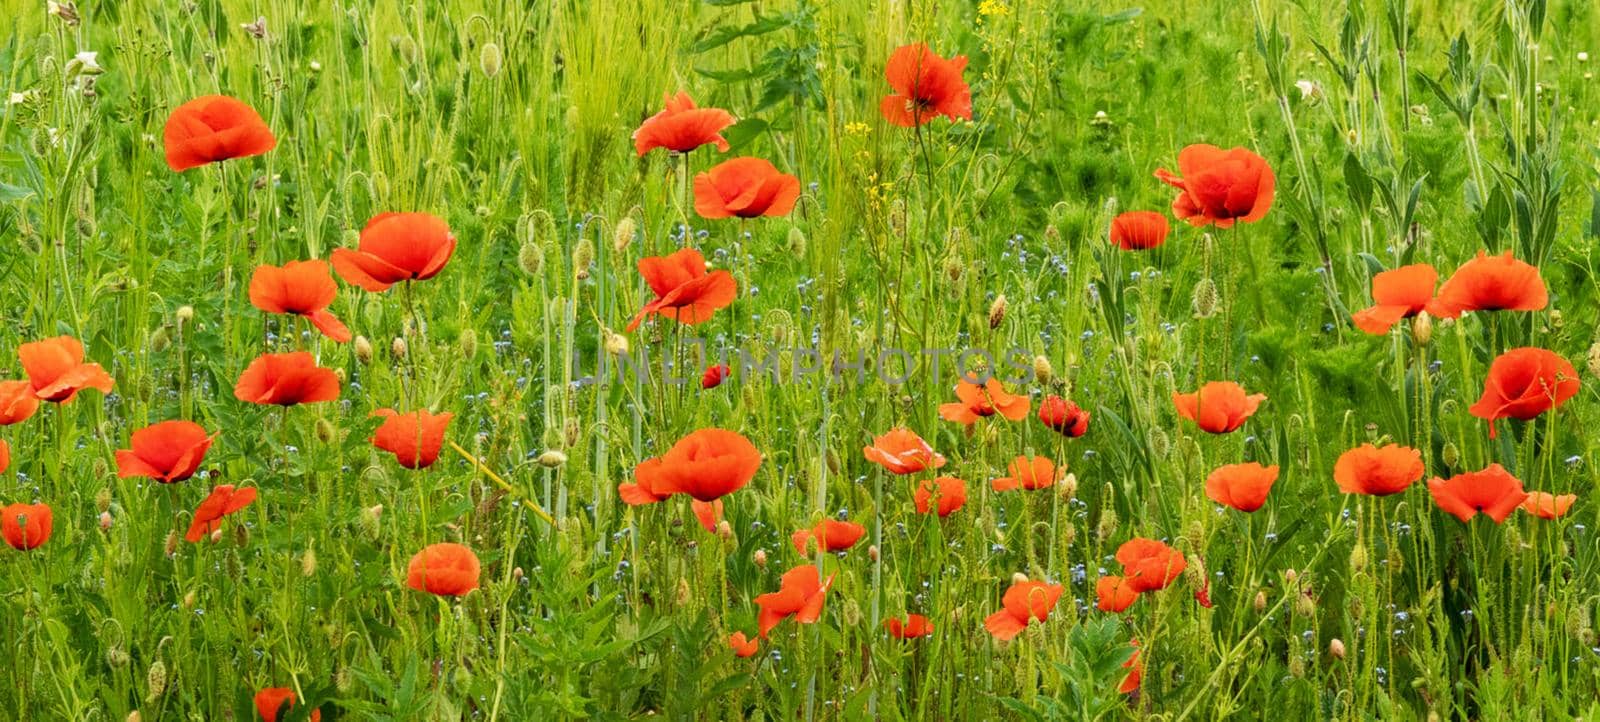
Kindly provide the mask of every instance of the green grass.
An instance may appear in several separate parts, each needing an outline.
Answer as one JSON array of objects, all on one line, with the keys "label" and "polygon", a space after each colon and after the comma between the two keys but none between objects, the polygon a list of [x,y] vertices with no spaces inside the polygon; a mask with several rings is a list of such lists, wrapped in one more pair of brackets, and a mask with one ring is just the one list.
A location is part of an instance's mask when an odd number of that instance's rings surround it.
[{"label": "green grass", "polygon": [[[252,719],[257,689],[289,686],[333,719],[1047,719],[1119,718],[1566,719],[1599,715],[1600,661],[1592,618],[1600,596],[1594,423],[1600,386],[1585,359],[1600,327],[1595,250],[1600,234],[1600,15],[1586,0],[1274,2],[932,0],[283,2],[82,2],[77,26],[21,0],[0,5],[0,89],[24,99],[0,110],[0,352],[61,333],[79,337],[117,385],[0,430],[13,452],[0,503],[46,501],[56,510],[53,539],[28,554],[0,547],[0,717],[20,719]],[[739,300],[693,331],[714,350],[782,351],[781,380],[740,378],[711,391],[651,382],[579,383],[649,295],[634,265],[682,244],[682,167],[660,151],[637,158],[628,134],[677,88],[738,116],[731,155],[760,155],[801,179],[803,198],[790,218],[691,222],[693,243],[740,281]],[[326,257],[386,210],[424,210],[447,219],[461,245],[442,275],[416,286],[416,324],[400,296],[343,285],[332,309],[375,349],[368,356],[250,307],[245,290],[254,263]],[[1067,395],[1094,413],[1088,436],[1068,441],[1036,422],[981,421],[971,433],[935,415],[953,397],[954,370],[916,366],[900,384],[790,373],[797,347],[872,356],[885,347],[1018,350],[1047,359],[1055,378],[1012,390]],[[1418,345],[1406,331],[1375,339],[1349,326],[1377,269],[1424,261],[1448,273],[1485,247],[1539,263],[1553,300],[1545,312],[1470,314]],[[1105,243],[1112,212],[1169,208],[1174,191],[1151,176],[1197,142],[1253,148],[1278,172],[1278,201],[1264,222],[1219,232],[1176,224],[1165,247],[1135,256]],[[1462,522],[1437,510],[1423,485],[1383,500],[1338,494],[1331,467],[1345,449],[1379,438],[1422,449],[1430,478],[1502,463],[1532,489],[1579,494],[1566,518]],[[630,510],[614,490],[638,463],[705,425],[739,429],[765,456],[754,483],[726,499],[731,535],[706,534],[680,499]],[[920,137],[882,121],[883,65],[894,48],[917,40],[970,59],[974,123],[933,122]],[[237,96],[260,111],[280,141],[272,153],[175,174],[159,142],[170,109],[210,92]],[[1580,396],[1532,422],[1502,422],[1498,440],[1470,413],[1491,359],[1514,344],[1551,348],[1580,367]],[[1117,616],[1094,611],[1094,582],[1132,536],[1160,538],[1204,563],[1214,607],[1198,606],[1195,573]],[[860,452],[873,436],[903,423],[923,434],[970,486],[968,506],[942,522],[913,513],[914,477],[887,477]],[[221,432],[202,477],[169,487],[117,478],[113,455],[140,426],[180,417]],[[277,413],[235,401],[233,381],[259,352],[306,348],[346,380],[341,400]],[[448,434],[508,486],[449,450],[430,472],[409,472],[370,446],[371,411],[407,400],[457,414]],[[755,630],[755,598],[808,560],[838,575],[818,624],[781,624],[755,657],[734,659],[726,635]],[[1225,378],[1270,398],[1241,431],[1214,437],[1177,418],[1170,394]],[[469,544],[484,562],[482,589],[452,601],[406,589],[405,566],[419,548],[443,540]],[[1069,585],[1055,614],[1011,643],[995,643],[982,627],[1017,573]],[[1265,508],[1251,515],[1219,510],[1202,492],[1210,469],[1248,459],[1283,468]],[[213,483],[261,489],[216,545],[176,540]],[[865,523],[869,538],[842,556],[799,558],[788,535],[828,515]],[[1069,466],[1073,490],[995,494],[987,484],[1025,452]],[[665,321],[626,335],[633,354],[681,352],[679,328]],[[880,620],[910,611],[932,618],[936,635],[908,643],[886,637]],[[1138,695],[1118,694],[1132,638],[1146,668]],[[92,87],[65,74],[78,51],[99,52]],[[1219,289],[1216,313],[1196,314],[1195,287]],[[1465,104],[1448,53],[1463,38],[1457,76],[1481,91]],[[715,162],[709,148],[688,156],[695,173]],[[1003,293],[1008,309],[991,328],[990,304]],[[0,359],[0,378],[21,378],[20,364]],[[261,16],[264,39],[240,28]]]}]

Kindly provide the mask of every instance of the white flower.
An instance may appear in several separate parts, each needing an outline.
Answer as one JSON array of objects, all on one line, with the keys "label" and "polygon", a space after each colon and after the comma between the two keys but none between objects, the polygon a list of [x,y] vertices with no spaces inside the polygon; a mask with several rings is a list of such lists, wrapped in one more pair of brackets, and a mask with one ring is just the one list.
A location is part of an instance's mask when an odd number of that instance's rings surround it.
[{"label": "white flower", "polygon": [[1301,93],[1301,100],[1312,100],[1319,99],[1322,95],[1322,90],[1318,84],[1308,79],[1302,79],[1295,82],[1295,85]]},{"label": "white flower", "polygon": [[1579,62],[1587,62],[1589,58],[1589,54],[1586,52],[1578,52],[1576,57]]},{"label": "white flower", "polygon": [[72,80],[84,75],[97,75],[103,73],[104,69],[97,62],[98,51],[81,51],[65,64],[64,71],[67,79]]},{"label": "white flower", "polygon": [[27,102],[33,95],[35,91],[29,90],[21,92],[13,92],[9,94],[8,105],[18,105]]}]

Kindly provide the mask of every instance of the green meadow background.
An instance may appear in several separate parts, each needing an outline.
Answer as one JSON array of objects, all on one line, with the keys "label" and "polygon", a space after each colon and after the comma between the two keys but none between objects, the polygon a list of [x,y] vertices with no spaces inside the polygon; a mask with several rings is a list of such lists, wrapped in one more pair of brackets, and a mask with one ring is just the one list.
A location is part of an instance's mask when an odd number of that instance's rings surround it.
[{"label": "green meadow background", "polygon": [[[15,719],[251,719],[257,689],[290,686],[327,719],[1212,719],[1216,718],[1567,719],[1600,715],[1596,469],[1596,241],[1600,236],[1600,8],[1583,0],[1276,2],[662,0],[501,2],[81,1],[73,25],[33,1],[5,0],[0,38],[0,376],[18,378],[17,344],[71,333],[117,385],[0,431],[13,450],[0,501],[52,504],[55,536],[33,553],[0,548],[0,717]],[[972,433],[936,417],[956,374],[916,367],[904,383],[737,378],[711,392],[650,379],[577,384],[648,296],[634,264],[682,245],[691,240],[740,281],[739,301],[693,331],[711,347],[793,359],[795,349],[1023,348],[1052,372],[1012,390],[1066,395],[1094,413],[1087,436],[1066,441],[1035,421],[980,423]],[[342,346],[249,306],[245,289],[253,263],[328,257],[379,211],[422,210],[446,218],[461,244],[443,274],[417,286],[417,324],[395,293],[373,295],[343,284],[332,310],[366,341]],[[707,222],[684,214],[682,163],[659,152],[637,158],[629,134],[676,89],[738,115],[729,156],[756,155],[801,178],[803,197],[790,218]],[[1481,249],[1510,250],[1541,268],[1553,301],[1545,312],[1471,315],[1425,338],[1366,336],[1349,325],[1377,270],[1430,261],[1445,275]],[[1175,191],[1151,175],[1196,142],[1253,148],[1278,172],[1277,204],[1263,222],[1222,231],[1177,225],[1164,248],[1128,255],[1104,240],[1115,211],[1169,208]],[[1436,510],[1422,485],[1381,501],[1339,495],[1330,470],[1344,449],[1382,438],[1422,449],[1431,478],[1501,462],[1531,489],[1579,494],[1566,518],[1463,523]],[[629,510],[614,491],[637,463],[704,425],[739,429],[765,456],[754,483],[727,499],[728,535],[706,534],[680,500]],[[788,535],[826,516],[866,523],[870,538],[839,558],[812,559],[838,575],[817,625],[782,624],[754,658],[734,659],[726,635],[755,629],[754,599],[798,563]],[[1554,349],[1581,368],[1580,396],[1532,423],[1503,422],[1499,440],[1468,412],[1490,360],[1514,343]],[[170,109],[211,92],[236,96],[259,110],[279,140],[266,156],[171,173],[159,140]],[[968,59],[974,122],[901,129],[878,115],[892,49],[916,41]],[[913,513],[913,477],[887,477],[860,453],[873,436],[903,423],[923,434],[970,486],[968,507],[942,521]],[[306,347],[346,380],[341,400],[277,414],[233,399],[234,379],[259,352]],[[412,363],[422,404],[456,413],[448,437],[483,460],[482,469],[448,450],[431,472],[408,472],[371,447],[372,409],[398,405]],[[221,432],[202,477],[165,488],[117,476],[112,458],[135,428],[178,417]],[[1205,567],[1119,616],[1093,611],[1093,584],[1131,536],[1165,539]],[[1175,417],[1170,394],[1227,378],[1269,398],[1242,431],[1214,438]],[[404,587],[410,555],[439,540],[469,544],[485,563],[482,590],[442,601]],[[999,645],[981,627],[1016,573],[1069,585],[1050,621]],[[1283,469],[1266,507],[1251,515],[1219,510],[1202,493],[1210,469],[1250,459]],[[261,494],[216,544],[174,541],[211,483],[253,484]],[[987,483],[1025,452],[1067,464],[1071,489],[994,494]],[[887,637],[880,621],[910,611],[930,616],[937,634],[908,643]],[[678,340],[669,324],[626,334],[633,353],[672,354]],[[1134,638],[1146,669],[1137,695],[1117,693]],[[715,162],[709,148],[688,156],[691,173]],[[1191,598],[1204,574],[1214,608]]]}]

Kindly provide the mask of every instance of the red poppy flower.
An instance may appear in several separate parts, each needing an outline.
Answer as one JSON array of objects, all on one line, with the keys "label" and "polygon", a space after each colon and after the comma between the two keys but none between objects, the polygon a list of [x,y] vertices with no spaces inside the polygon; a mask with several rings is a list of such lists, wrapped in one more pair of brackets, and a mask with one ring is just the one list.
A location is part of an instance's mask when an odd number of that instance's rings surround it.
[{"label": "red poppy flower", "polygon": [[1165,588],[1178,578],[1187,566],[1184,556],[1164,543],[1157,540],[1135,537],[1120,546],[1115,556],[1116,560],[1123,565],[1126,584],[1136,592],[1154,591]]},{"label": "red poppy flower", "polygon": [[463,545],[449,542],[427,545],[411,559],[408,569],[406,583],[409,588],[440,596],[462,596],[479,587],[480,562],[471,549]]},{"label": "red poppy flower", "polygon": [[1086,434],[1091,414],[1072,402],[1055,395],[1050,395],[1041,402],[1038,417],[1046,426],[1070,438],[1077,438]]},{"label": "red poppy flower", "polygon": [[130,449],[116,451],[115,456],[119,478],[146,477],[161,483],[174,483],[188,479],[196,473],[215,436],[207,433],[203,427],[190,421],[174,420],[151,425],[134,432],[130,439]]},{"label": "red poppy flower", "polygon": [[84,349],[81,343],[70,336],[64,336],[23,344],[18,348],[18,356],[36,397],[41,400],[62,403],[70,402],[79,391],[90,388],[109,394],[114,382],[99,364],[84,363]]},{"label": "red poppy flower", "polygon": [[31,417],[37,410],[40,398],[34,394],[31,382],[21,380],[0,381],[0,426],[19,423]]},{"label": "red poppy flower", "polygon": [[1210,609],[1214,606],[1210,596],[1209,591],[1210,584],[1208,579],[1202,581],[1200,588],[1194,592],[1194,600],[1204,608]]},{"label": "red poppy flower", "polygon": [[1406,490],[1409,486],[1422,478],[1425,470],[1419,451],[1409,447],[1391,444],[1378,448],[1369,443],[1342,453],[1334,466],[1334,478],[1341,491],[1348,494],[1363,494],[1375,496],[1392,495]]},{"label": "red poppy flower", "polygon": [[444,220],[426,213],[414,212],[386,212],[373,217],[361,231],[357,249],[339,248],[334,250],[330,257],[334,269],[346,282],[372,292],[381,292],[402,281],[430,279],[439,273],[450,259],[458,243]]},{"label": "red poppy flower", "polygon": [[923,480],[914,493],[914,502],[918,513],[926,514],[935,512],[942,518],[960,509],[967,501],[966,481],[952,477],[938,477],[930,480]]},{"label": "red poppy flower", "polygon": [[1510,350],[1497,357],[1490,365],[1483,394],[1468,410],[1473,415],[1489,421],[1491,439],[1496,437],[1495,420],[1505,418],[1511,418],[1525,421],[1558,407],[1577,394],[1580,385],[1577,374],[1572,364],[1557,354],[1541,348],[1524,347]]},{"label": "red poppy flower", "polygon": [[720,499],[713,502],[704,502],[696,500],[691,500],[691,509],[698,523],[709,533],[716,533],[718,524],[723,521],[724,513],[724,503]]},{"label": "red poppy flower", "polygon": [[974,423],[977,419],[992,416],[997,413],[1012,421],[1019,421],[1026,417],[1031,404],[1027,395],[1014,395],[1007,392],[996,378],[990,377],[981,386],[968,381],[964,376],[954,389],[960,402],[941,404],[938,412],[943,419],[967,425]]},{"label": "red poppy flower", "polygon": [[875,437],[872,445],[862,448],[865,458],[880,465],[893,474],[900,475],[916,473],[926,469],[937,469],[945,466],[946,458],[933,451],[928,443],[909,429],[897,427],[882,435]]},{"label": "red poppy flower", "polygon": [[1119,685],[1118,692],[1122,694],[1130,694],[1138,691],[1141,685],[1144,666],[1141,657],[1142,651],[1137,640],[1130,640],[1130,644],[1134,645],[1134,650],[1129,659],[1122,664],[1122,668],[1130,670]]},{"label": "red poppy flower", "polygon": [[376,430],[372,439],[373,445],[379,449],[392,453],[401,466],[410,469],[430,468],[438,459],[446,429],[453,418],[451,411],[435,414],[423,410],[402,414],[384,407],[373,412],[372,416],[379,416],[385,419]]},{"label": "red poppy flower", "polygon": [[762,461],[760,453],[751,442],[739,433],[717,428],[708,428],[695,431],[684,437],[662,456],[645,460],[635,468],[635,476],[641,490],[660,497],[681,493],[703,502],[714,501],[745,486],[754,476]]},{"label": "red poppy flower", "polygon": [[900,639],[912,639],[929,636],[933,633],[934,628],[928,618],[919,614],[908,614],[904,620],[897,618],[886,619],[883,624],[891,636]]},{"label": "red poppy flower", "polygon": [[702,389],[709,390],[721,385],[731,372],[731,368],[725,364],[712,364],[706,369],[702,377],[701,382]]},{"label": "red poppy flower", "polygon": [[631,333],[647,315],[657,315],[691,325],[697,324],[710,320],[714,312],[731,304],[737,295],[737,286],[731,274],[723,269],[707,273],[704,258],[697,249],[685,248],[667,256],[642,258],[638,264],[639,272],[655,294],[655,298],[645,305],[629,323],[626,330]]},{"label": "red poppy flower", "polygon": [[695,210],[702,218],[715,219],[731,217],[748,218],[786,216],[792,211],[799,197],[800,185],[798,177],[780,172],[772,163],[760,158],[742,157],[725,161],[694,177]]},{"label": "red poppy flower", "polygon": [[1194,393],[1174,393],[1173,400],[1178,414],[1195,422],[1202,430],[1215,434],[1229,433],[1239,428],[1258,408],[1261,402],[1268,398],[1263,394],[1248,394],[1239,384],[1229,381],[1207,383]]},{"label": "red poppy flower", "polygon": [[1045,622],[1065,589],[1062,585],[1033,581],[1021,581],[1013,584],[1002,597],[1002,610],[985,618],[985,627],[996,639],[1004,641],[1015,638],[1034,620]]},{"label": "red poppy flower", "polygon": [[657,493],[652,486],[657,478],[655,471],[658,461],[653,458],[638,465],[635,469],[635,481],[618,484],[618,492],[623,502],[631,506],[638,506],[652,504],[665,500],[671,494]]},{"label": "red poppy flower", "polygon": [[1251,223],[1261,220],[1272,206],[1275,190],[1275,175],[1265,159],[1247,149],[1236,147],[1226,151],[1211,145],[1198,144],[1188,146],[1178,153],[1179,178],[1164,168],[1156,170],[1155,177],[1182,191],[1173,202],[1172,209],[1176,217],[1198,227],[1214,224],[1217,228],[1229,228],[1237,221]]},{"label": "red poppy flower", "polygon": [[1351,322],[1367,334],[1380,335],[1387,333],[1391,327],[1402,319],[1416,316],[1428,307],[1433,299],[1438,273],[1430,264],[1412,264],[1376,274],[1372,280],[1372,293],[1374,305],[1353,314]]},{"label": "red poppy flower", "polygon": [[1113,219],[1110,226],[1110,241],[1121,249],[1131,251],[1152,249],[1163,245],[1170,231],[1170,225],[1165,215],[1152,211],[1128,211],[1120,214]]},{"label": "red poppy flower", "polygon": [[1064,470],[1058,470],[1049,458],[1042,456],[1016,456],[1007,468],[1010,476],[995,479],[990,483],[995,491],[1007,491],[1019,489],[1034,490],[1049,488],[1062,479]]},{"label": "red poppy flower", "polygon": [[1470,521],[1475,514],[1480,512],[1493,519],[1498,524],[1502,522],[1529,497],[1520,481],[1498,464],[1492,464],[1481,471],[1462,473],[1448,479],[1432,478],[1428,483],[1429,490],[1440,509],[1455,516],[1465,522]]},{"label": "red poppy flower", "polygon": [[[258,713],[264,722],[276,722],[280,719],[280,715],[286,715],[297,704],[297,697],[291,688],[266,688],[257,693],[253,699]],[[309,719],[313,722],[320,722],[320,710],[312,710]]]},{"label": "red poppy flower", "polygon": [[1257,462],[1224,465],[1212,472],[1205,481],[1205,489],[1208,497],[1217,503],[1244,512],[1254,512],[1262,506],[1278,477],[1279,469],[1277,465],[1264,467]]},{"label": "red poppy flower", "polygon": [[27,551],[37,548],[49,540],[52,530],[53,517],[51,508],[45,504],[31,504],[13,503],[0,510],[0,534],[11,547],[20,551]]},{"label": "red poppy flower", "polygon": [[257,498],[257,490],[251,486],[237,489],[231,484],[223,484],[215,487],[208,496],[197,508],[185,537],[186,541],[195,543],[220,529],[223,518],[245,508]]},{"label": "red poppy flower", "polygon": [[735,117],[726,110],[711,108],[698,108],[687,92],[680,90],[676,96],[664,94],[664,109],[644,121],[632,134],[638,156],[642,156],[654,148],[665,148],[672,152],[685,153],[704,145],[714,143],[720,151],[726,152],[730,147],[728,141],[719,133],[736,122]]},{"label": "red poppy flower", "polygon": [[1463,264],[1439,289],[1438,295],[1428,307],[1429,314],[1443,318],[1457,318],[1462,312],[1506,310],[1528,311],[1544,309],[1548,303],[1547,290],[1537,267],[1516,259],[1510,250],[1499,256],[1491,256],[1480,250],[1475,258]]},{"label": "red poppy flower", "polygon": [[899,47],[892,53],[885,70],[885,76],[894,93],[882,98],[880,109],[885,119],[894,125],[912,127],[927,123],[939,116],[944,116],[954,121],[960,119],[972,120],[971,93],[962,76],[967,63],[966,56],[956,56],[946,61],[923,44],[919,43]]},{"label": "red poppy flower", "polygon": [[1096,583],[1097,607],[1100,611],[1115,613],[1120,613],[1124,611],[1137,601],[1139,594],[1122,576],[1109,576],[1101,576]]},{"label": "red poppy flower", "polygon": [[808,624],[816,622],[820,617],[824,604],[827,591],[834,579],[833,574],[822,582],[819,569],[814,564],[794,567],[782,576],[779,591],[760,595],[755,598],[755,602],[760,609],[758,623],[760,637],[765,638],[771,629],[784,619],[793,616],[798,623]]},{"label": "red poppy flower", "polygon": [[1526,512],[1547,520],[1553,520],[1565,515],[1578,498],[1575,494],[1569,494],[1555,495],[1548,492],[1537,491],[1530,492],[1520,507]]},{"label": "red poppy flower", "polygon": [[228,96],[210,95],[193,99],[174,109],[165,124],[163,136],[167,163],[173,171],[178,172],[215,162],[264,154],[276,147],[276,138],[258,113],[244,102]]},{"label": "red poppy flower", "polygon": [[237,381],[234,391],[236,399],[250,403],[287,406],[336,400],[340,392],[338,377],[333,370],[317,366],[314,356],[306,352],[292,352],[279,354],[267,353],[261,355],[248,366]]},{"label": "red poppy flower", "polygon": [[335,299],[337,288],[325,260],[305,261],[291,261],[282,266],[260,265],[254,271],[249,288],[249,298],[255,307],[265,312],[299,315],[306,318],[327,337],[337,342],[349,342],[352,337],[350,330],[326,309]]},{"label": "red poppy flower", "polygon": [[852,522],[824,519],[816,524],[812,529],[804,529],[797,531],[790,538],[797,552],[804,556],[807,552],[808,542],[814,539],[821,552],[836,552],[845,550],[856,544],[866,532],[865,526]]},{"label": "red poppy flower", "polygon": [[748,639],[746,634],[742,631],[731,634],[729,638],[729,645],[737,657],[742,658],[746,658],[754,655],[758,652],[759,646],[759,638],[755,639]]}]

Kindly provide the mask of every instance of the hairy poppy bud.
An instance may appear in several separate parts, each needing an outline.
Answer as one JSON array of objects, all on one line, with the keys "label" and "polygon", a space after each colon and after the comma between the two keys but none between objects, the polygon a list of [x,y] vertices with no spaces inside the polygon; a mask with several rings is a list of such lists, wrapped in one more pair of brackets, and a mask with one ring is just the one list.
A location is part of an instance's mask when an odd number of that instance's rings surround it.
[{"label": "hairy poppy bud", "polygon": [[997,329],[1003,321],[1007,310],[1007,302],[1004,294],[999,294],[995,299],[989,308],[988,317],[988,323],[991,330]]},{"label": "hairy poppy bud", "polygon": [[150,350],[159,353],[165,351],[170,345],[170,337],[167,332],[166,327],[162,326],[156,328],[151,334],[149,338],[148,343]]},{"label": "hairy poppy bud", "polygon": [[165,540],[164,547],[164,552],[166,556],[171,557],[176,553],[178,540],[178,534],[176,530],[171,530],[168,534]]},{"label": "hairy poppy bud", "polygon": [[1220,301],[1220,294],[1214,281],[1210,278],[1206,277],[1197,282],[1192,292],[1191,305],[1195,318],[1206,319],[1215,315]]},{"label": "hairy poppy bud", "polygon": [[603,329],[603,345],[605,350],[612,355],[621,355],[629,353],[630,349],[630,343],[626,336],[617,333],[609,329]]},{"label": "hairy poppy bud", "polygon": [[1078,480],[1075,473],[1068,472],[1057,486],[1060,494],[1063,500],[1069,500],[1076,497],[1076,492],[1078,488]]},{"label": "hairy poppy bud", "polygon": [[393,339],[391,346],[391,354],[398,359],[404,359],[408,351],[408,345],[403,337],[398,336]]},{"label": "hairy poppy bud", "polygon": [[301,563],[302,572],[304,576],[310,577],[315,575],[317,567],[317,558],[313,548],[308,546],[302,556]]},{"label": "hairy poppy bud", "polygon": [[503,61],[503,55],[500,47],[495,42],[487,42],[480,51],[480,68],[486,78],[493,78],[500,72]]},{"label": "hairy poppy bud", "polygon": [[1258,614],[1264,614],[1267,608],[1267,597],[1264,591],[1258,591],[1253,600],[1253,609]]},{"label": "hairy poppy bud", "polygon": [[1047,357],[1043,355],[1036,355],[1033,359],[1032,363],[1034,376],[1038,383],[1042,385],[1048,385],[1054,379],[1054,372],[1051,363]]},{"label": "hairy poppy bud", "polygon": [[1600,341],[1597,341],[1589,347],[1586,359],[1586,365],[1591,374],[1596,376],[1600,376]]},{"label": "hairy poppy bud", "polygon": [[359,519],[362,530],[370,537],[376,538],[380,531],[380,526],[381,516],[384,508],[382,504],[378,504],[370,507],[363,508]]},{"label": "hairy poppy bud", "polygon": [[195,315],[195,311],[193,307],[185,304],[176,310],[175,317],[180,327],[193,321]]},{"label": "hairy poppy bud", "polygon": [[944,272],[946,276],[951,283],[956,283],[961,280],[964,270],[964,266],[960,258],[953,256],[948,256],[944,261]]},{"label": "hairy poppy bud", "polygon": [[1366,569],[1368,558],[1364,545],[1359,543],[1354,546],[1350,555],[1349,563],[1352,573],[1360,573]]},{"label": "hairy poppy bud", "polygon": [[692,599],[692,593],[690,585],[686,579],[680,577],[676,586],[675,600],[678,607],[687,606]]},{"label": "hairy poppy bud", "polygon": [[732,528],[729,522],[722,520],[716,526],[716,535],[721,539],[725,541],[731,540],[733,536]]},{"label": "hairy poppy bud", "polygon": [[1460,459],[1460,452],[1458,447],[1452,442],[1447,442],[1442,449],[1441,454],[1441,460],[1447,468],[1455,469]]},{"label": "hairy poppy bud", "polygon": [[880,550],[875,544],[868,547],[868,556],[871,561],[876,562],[880,560]]},{"label": "hairy poppy bud", "polygon": [[1097,527],[1096,534],[1100,541],[1104,541],[1115,535],[1118,525],[1118,518],[1116,512],[1110,505],[1111,494],[1106,495],[1107,502],[1103,505],[1101,516]]},{"label": "hairy poppy bud", "polygon": [[518,265],[529,277],[539,277],[542,273],[542,268],[544,261],[544,251],[536,242],[528,241],[522,244],[518,254]]},{"label": "hairy poppy bud", "polygon": [[158,659],[147,669],[147,702],[153,702],[161,697],[166,692],[167,674],[167,668],[162,660]]},{"label": "hairy poppy bud", "polygon": [[791,227],[787,234],[786,241],[790,254],[797,257],[804,257],[807,247],[807,238],[803,231],[797,227]]},{"label": "hairy poppy bud", "polygon": [[1336,659],[1344,659],[1346,654],[1345,646],[1343,642],[1337,638],[1330,639],[1328,651],[1329,655]]},{"label": "hairy poppy bud", "polygon": [[95,506],[98,511],[104,512],[109,509],[112,499],[112,494],[109,488],[103,488],[95,494]]},{"label": "hairy poppy bud", "polygon": [[100,512],[99,519],[99,525],[102,530],[110,530],[113,524],[113,518],[109,511]]},{"label": "hairy poppy bud", "polygon": [[1413,321],[1412,328],[1413,339],[1419,345],[1427,345],[1431,339],[1433,330],[1433,323],[1431,315],[1424,311],[1417,315]]},{"label": "hairy poppy bud", "polygon": [[619,255],[623,254],[631,244],[637,231],[636,223],[631,216],[624,216],[616,225],[614,230],[612,247],[615,253]]},{"label": "hairy poppy bud", "polygon": [[575,277],[579,280],[586,280],[589,276],[589,269],[593,263],[595,252],[593,242],[586,238],[578,240],[572,252],[572,260]]},{"label": "hairy poppy bud", "polygon": [[544,452],[539,456],[537,460],[540,465],[546,468],[554,469],[563,465],[567,462],[568,458],[564,453],[558,450],[552,449]]},{"label": "hairy poppy bud", "polygon": [[1296,599],[1296,613],[1301,616],[1309,618],[1315,616],[1316,607],[1315,600],[1310,594],[1299,594]]},{"label": "hairy poppy bud", "polygon": [[861,621],[862,613],[860,606],[854,598],[848,598],[844,606],[843,617],[846,627],[855,627],[859,625]]},{"label": "hairy poppy bud", "polygon": [[767,552],[763,549],[758,549],[754,552],[753,559],[754,563],[760,568],[765,568],[767,561]]},{"label": "hairy poppy bud", "polygon": [[462,331],[458,338],[458,344],[461,356],[466,360],[471,360],[476,356],[478,348],[478,337],[474,330],[469,328]]},{"label": "hairy poppy bud", "polygon": [[368,364],[372,361],[373,351],[371,343],[365,336],[356,336],[352,342],[352,346],[356,359],[363,364]]},{"label": "hairy poppy bud", "polygon": [[1029,581],[1027,575],[1021,572],[1015,572],[1011,578],[1012,585],[1025,583]]}]

